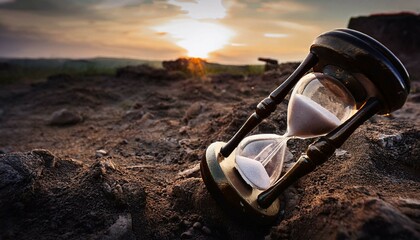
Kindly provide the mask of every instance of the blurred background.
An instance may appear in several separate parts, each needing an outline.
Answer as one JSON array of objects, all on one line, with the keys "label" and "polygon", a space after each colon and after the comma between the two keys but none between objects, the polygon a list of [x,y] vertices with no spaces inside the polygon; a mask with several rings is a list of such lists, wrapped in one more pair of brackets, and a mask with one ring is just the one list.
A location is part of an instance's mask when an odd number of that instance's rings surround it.
[{"label": "blurred background", "polygon": [[[0,0],[0,57],[15,58],[77,58],[110,57],[154,60],[171,59],[183,56],[206,58],[210,61],[228,64],[248,64],[257,63],[257,56],[275,58],[283,61],[299,61],[307,54],[308,48],[315,37],[323,32],[338,28],[346,28],[351,17],[366,16],[374,14],[407,12],[415,14],[420,12],[420,0],[403,0],[339,1],[321,0],[317,1],[299,0],[274,1],[270,0],[159,0],[155,1],[145,0],[123,0],[119,1],[101,0],[64,0],[60,1],[50,0]],[[383,25],[376,25],[377,31],[383,31]],[[396,35],[395,38],[404,37]]]}]

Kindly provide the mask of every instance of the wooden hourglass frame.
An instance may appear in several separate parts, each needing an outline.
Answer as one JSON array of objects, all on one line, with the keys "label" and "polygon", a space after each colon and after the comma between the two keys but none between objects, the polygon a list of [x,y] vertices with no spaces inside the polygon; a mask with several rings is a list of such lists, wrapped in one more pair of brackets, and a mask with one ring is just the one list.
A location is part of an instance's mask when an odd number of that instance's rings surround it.
[{"label": "wooden hourglass frame", "polygon": [[[277,88],[266,98],[259,103],[255,111],[232,138],[227,142],[214,142],[207,149],[206,153],[201,162],[201,174],[207,189],[223,209],[239,219],[248,222],[254,222],[260,224],[269,224],[276,220],[282,207],[278,198],[283,191],[301,177],[311,172],[330,157],[360,125],[375,114],[388,114],[402,107],[406,101],[410,88],[410,82],[408,74],[405,68],[395,55],[379,42],[369,36],[354,30],[346,29],[337,29],[318,36],[311,45],[309,54],[294,72]],[[326,74],[340,81],[351,94],[356,103],[357,111],[348,119],[337,127],[308,146],[306,153],[302,154],[292,168],[266,190],[254,188],[245,183],[235,167],[235,156],[234,151],[242,140],[259,124],[271,114],[303,76],[311,69],[316,73]]]}]

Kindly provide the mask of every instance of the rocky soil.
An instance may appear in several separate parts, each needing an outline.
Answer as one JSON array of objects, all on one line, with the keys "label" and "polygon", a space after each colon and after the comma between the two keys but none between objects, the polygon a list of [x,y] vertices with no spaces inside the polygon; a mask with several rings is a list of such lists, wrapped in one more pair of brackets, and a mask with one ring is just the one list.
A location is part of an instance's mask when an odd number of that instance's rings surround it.
[{"label": "rocky soil", "polygon": [[[413,81],[412,93],[405,107],[389,117],[376,116],[358,129],[339,151],[323,166],[288,189],[282,197],[285,208],[277,222],[271,226],[254,226],[241,223],[222,212],[207,191],[200,177],[199,163],[207,146],[215,140],[228,140],[253,111],[257,103],[288,76],[297,64],[281,64],[276,74],[268,73],[264,76],[246,76],[226,74],[209,77],[189,77],[184,74],[144,67],[119,72],[118,77],[74,77],[66,75],[51,76],[46,82],[29,85],[7,85],[0,89],[0,239],[249,239],[420,239],[420,140],[419,81]],[[286,100],[273,115],[256,129],[255,133],[281,133],[285,132]],[[288,143],[295,160],[311,141],[293,140]]]}]

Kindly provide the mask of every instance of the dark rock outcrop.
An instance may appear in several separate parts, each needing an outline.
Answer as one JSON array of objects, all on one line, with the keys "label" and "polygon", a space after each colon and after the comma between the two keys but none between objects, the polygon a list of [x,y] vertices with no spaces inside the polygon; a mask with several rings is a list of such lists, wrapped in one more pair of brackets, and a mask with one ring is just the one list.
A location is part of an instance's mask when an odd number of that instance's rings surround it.
[{"label": "dark rock outcrop", "polygon": [[28,196],[31,195],[34,181],[41,173],[44,167],[44,158],[37,153],[31,152],[33,153],[16,153],[0,155],[0,209],[3,210],[13,207],[13,204],[20,202]]},{"label": "dark rock outcrop", "polygon": [[265,72],[278,69],[279,65],[277,60],[268,58],[264,58],[260,57],[257,59],[260,61],[265,62],[264,70]]},{"label": "dark rock outcrop", "polygon": [[418,67],[420,63],[420,14],[409,13],[403,12],[405,13],[385,14],[380,14],[367,16],[355,17],[351,18],[347,27],[349,28],[357,30],[367,34],[378,40],[393,52],[402,62],[406,67],[411,76],[414,80],[420,78],[420,68]]}]

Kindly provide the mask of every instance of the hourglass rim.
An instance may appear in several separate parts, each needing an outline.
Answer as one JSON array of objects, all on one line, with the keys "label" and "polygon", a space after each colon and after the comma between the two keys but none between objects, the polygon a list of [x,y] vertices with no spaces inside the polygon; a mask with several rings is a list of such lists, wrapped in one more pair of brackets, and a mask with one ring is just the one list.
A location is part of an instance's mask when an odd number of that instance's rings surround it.
[{"label": "hourglass rim", "polygon": [[[325,66],[332,65],[339,67],[354,73],[360,73],[367,77],[370,81],[380,93],[383,98],[381,101],[382,107],[379,112],[381,114],[386,114],[394,111],[402,107],[407,99],[410,88],[410,79],[407,71],[401,62],[392,52],[379,42],[373,38],[367,35],[357,31],[349,29],[338,29],[320,35],[316,38],[311,46],[310,51],[318,57],[318,61],[314,67],[314,71],[322,71]],[[378,97],[376,96],[367,96],[366,100],[370,97]]]},{"label": "hourglass rim", "polygon": [[337,29],[337,31],[345,32],[365,41],[369,44],[369,46],[375,49],[384,55],[392,64],[397,70],[398,73],[401,77],[403,86],[406,88],[407,92],[410,92],[410,80],[408,72],[398,57],[396,57],[394,53],[381,43],[375,39],[367,35],[357,31],[350,29]]}]

